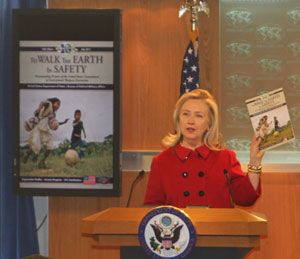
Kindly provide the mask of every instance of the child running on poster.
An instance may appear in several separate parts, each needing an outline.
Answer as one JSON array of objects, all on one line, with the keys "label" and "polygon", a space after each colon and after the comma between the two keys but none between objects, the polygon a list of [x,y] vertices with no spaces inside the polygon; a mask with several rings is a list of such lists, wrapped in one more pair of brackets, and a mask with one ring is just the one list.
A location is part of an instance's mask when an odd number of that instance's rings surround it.
[{"label": "child running on poster", "polygon": [[84,138],[86,138],[86,135],[85,130],[83,126],[83,123],[81,119],[81,112],[80,110],[76,110],[74,114],[75,121],[74,119],[73,124],[73,129],[71,139],[71,149],[75,149],[78,145],[80,147],[79,156],[80,159],[83,158],[85,150],[87,145],[85,141],[83,139],[82,141],[81,132],[85,133],[84,134]]}]

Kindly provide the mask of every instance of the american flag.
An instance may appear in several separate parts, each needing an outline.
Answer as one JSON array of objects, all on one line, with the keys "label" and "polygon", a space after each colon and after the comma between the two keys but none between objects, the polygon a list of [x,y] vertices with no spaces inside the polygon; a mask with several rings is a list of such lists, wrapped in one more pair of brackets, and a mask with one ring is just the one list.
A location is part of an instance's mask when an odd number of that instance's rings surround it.
[{"label": "american flag", "polygon": [[198,37],[195,41],[195,45],[192,40],[191,40],[186,50],[183,61],[182,72],[180,90],[180,96],[185,93],[191,91],[195,89],[200,88],[199,77],[199,65],[198,60],[199,62],[198,51]]},{"label": "american flag", "polygon": [[96,177],[94,176],[84,176],[83,179],[83,184],[93,185],[96,184]]}]

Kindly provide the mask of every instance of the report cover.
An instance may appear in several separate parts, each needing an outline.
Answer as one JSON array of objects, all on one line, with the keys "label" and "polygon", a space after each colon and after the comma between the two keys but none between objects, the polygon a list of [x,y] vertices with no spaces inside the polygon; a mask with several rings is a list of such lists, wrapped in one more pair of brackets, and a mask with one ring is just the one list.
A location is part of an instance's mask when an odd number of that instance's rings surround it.
[{"label": "report cover", "polygon": [[256,136],[261,137],[260,150],[267,150],[278,146],[286,143],[294,139],[295,137],[284,93],[283,88],[279,88],[259,96],[246,100],[246,103],[253,128]]}]

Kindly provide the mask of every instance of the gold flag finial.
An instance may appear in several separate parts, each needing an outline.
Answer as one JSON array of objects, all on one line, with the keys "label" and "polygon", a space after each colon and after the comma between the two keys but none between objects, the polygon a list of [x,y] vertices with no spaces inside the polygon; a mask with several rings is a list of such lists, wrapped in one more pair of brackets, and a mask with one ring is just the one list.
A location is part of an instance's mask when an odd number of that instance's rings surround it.
[{"label": "gold flag finial", "polygon": [[191,23],[192,27],[191,30],[194,31],[195,31],[198,26],[198,13],[203,12],[201,11],[205,12],[208,17],[209,17],[209,9],[207,5],[204,1],[196,0],[184,0],[183,4],[180,6],[179,13],[179,18],[181,18],[186,11],[190,11],[191,13]]}]

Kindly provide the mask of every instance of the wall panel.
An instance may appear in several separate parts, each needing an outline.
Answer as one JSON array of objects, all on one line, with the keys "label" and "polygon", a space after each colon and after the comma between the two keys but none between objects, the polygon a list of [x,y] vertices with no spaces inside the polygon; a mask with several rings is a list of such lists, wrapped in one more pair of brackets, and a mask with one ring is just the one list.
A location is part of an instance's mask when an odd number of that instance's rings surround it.
[{"label": "wall panel", "polygon": [[[49,8],[117,8],[123,11],[122,60],[122,110],[123,116],[122,127],[123,139],[122,150],[142,150],[161,149],[160,140],[172,127],[171,116],[174,104],[178,96],[182,62],[189,35],[189,16],[185,15],[182,20],[178,19],[178,8],[183,0],[129,0],[125,1],[101,0],[49,0]],[[247,209],[265,214],[269,221],[269,233],[262,241],[262,246],[251,253],[247,258],[295,258],[299,258],[300,254],[297,245],[300,240],[300,206],[298,197],[300,196],[300,173],[265,173],[263,177],[263,194],[254,207]],[[51,257],[57,259],[71,259],[118,258],[118,254],[115,248],[104,249],[90,248],[88,238],[81,236],[79,226],[81,218],[113,206],[125,206],[127,199],[130,185],[136,175],[132,172],[123,172],[122,197],[110,198],[84,197],[50,197],[49,204],[49,252]],[[219,69],[219,36],[218,1],[210,0],[211,15],[208,20],[204,14],[200,14],[200,79],[202,87],[209,89],[218,97]],[[148,175],[136,185],[131,206],[141,206],[143,199]]]},{"label": "wall panel", "polygon": [[[122,187],[123,191],[121,197],[114,198],[82,197],[51,197],[49,203],[49,226],[49,257],[57,259],[82,259],[111,258],[109,259],[119,258],[118,250],[110,247],[105,249],[91,248],[88,237],[82,236],[80,232],[80,223],[81,219],[95,213],[111,207],[126,206],[129,193],[130,185],[138,174],[134,172],[126,172],[124,174]],[[132,199],[130,203],[130,207],[138,207],[142,204],[148,178],[148,173],[142,180],[136,184],[132,195]]]},{"label": "wall panel", "polygon": [[[160,141],[168,131],[173,130],[172,123],[172,111],[179,94],[182,60],[189,41],[190,15],[186,13],[182,19],[177,18],[181,0],[153,0],[149,1],[141,0],[116,1],[108,0],[49,0],[49,7],[54,9],[63,8],[116,8],[122,10],[122,25],[123,29],[122,38],[122,89],[123,93],[122,100],[123,104],[122,109],[123,120],[122,125],[123,140],[122,147],[128,150],[155,149],[161,149]],[[203,12],[200,16],[200,49],[201,85],[206,88],[217,89],[218,79],[218,1],[210,1],[211,15],[208,19]]]},{"label": "wall panel", "polygon": [[252,251],[250,255],[246,258],[253,259],[264,259],[268,258],[277,259],[284,258],[295,259],[300,258],[299,242],[300,242],[300,195],[300,173],[265,173],[262,178],[263,186],[263,191],[262,195],[255,205],[247,210],[259,212],[265,214],[268,220],[268,235],[262,238],[261,247]]}]

